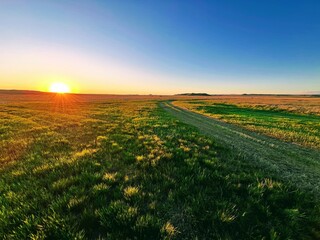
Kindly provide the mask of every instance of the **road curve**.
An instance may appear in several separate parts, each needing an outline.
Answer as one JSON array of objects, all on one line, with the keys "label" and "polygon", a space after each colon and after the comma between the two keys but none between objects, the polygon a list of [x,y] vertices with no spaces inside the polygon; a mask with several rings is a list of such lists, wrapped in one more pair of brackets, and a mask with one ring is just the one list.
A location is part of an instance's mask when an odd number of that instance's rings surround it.
[{"label": "road curve", "polygon": [[182,122],[196,127],[202,133],[214,139],[217,143],[227,146],[237,153],[242,155],[258,166],[270,170],[270,174],[275,173],[300,188],[305,189],[314,193],[320,198],[320,151],[310,149],[294,144],[285,142],[251,131],[247,130],[235,125],[223,122],[219,120],[196,113],[173,105],[172,102],[161,102],[160,105],[164,110]]}]

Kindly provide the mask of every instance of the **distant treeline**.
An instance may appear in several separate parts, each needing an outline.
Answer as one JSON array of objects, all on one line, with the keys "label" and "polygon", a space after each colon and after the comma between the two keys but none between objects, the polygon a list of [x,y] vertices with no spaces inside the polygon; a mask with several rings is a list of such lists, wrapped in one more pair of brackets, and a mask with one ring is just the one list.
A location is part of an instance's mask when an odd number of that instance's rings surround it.
[{"label": "distant treeline", "polygon": [[186,96],[212,96],[210,94],[206,93],[183,93],[181,94],[177,94],[175,95]]}]

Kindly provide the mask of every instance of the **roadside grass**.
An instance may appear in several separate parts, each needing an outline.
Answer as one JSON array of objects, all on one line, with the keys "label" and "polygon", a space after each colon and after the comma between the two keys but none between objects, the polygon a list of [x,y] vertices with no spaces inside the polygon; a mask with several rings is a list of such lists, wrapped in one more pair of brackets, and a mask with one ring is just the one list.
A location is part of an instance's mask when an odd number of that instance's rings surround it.
[{"label": "roadside grass", "polygon": [[[235,105],[248,108],[266,108],[284,110],[288,112],[291,112],[303,114],[307,114],[320,115],[320,98],[315,96],[307,96],[289,95],[285,96],[277,95],[214,95],[209,98],[203,99],[174,99],[181,101],[196,104],[196,102],[202,101],[208,105],[212,105],[216,103],[221,103]],[[198,100],[196,101],[189,101],[191,100]]]},{"label": "roadside grass", "polygon": [[297,112],[284,110],[283,108],[279,108],[273,105],[257,105],[249,106],[221,103],[216,103],[201,101],[191,101],[187,102],[173,102],[178,106],[188,108],[193,111],[217,118],[227,122],[241,126],[247,129],[265,134],[286,141],[317,149],[320,149],[320,116],[313,114],[304,114]]},{"label": "roadside grass", "polygon": [[[1,114],[8,114],[8,109],[13,108],[4,122],[12,129],[1,134],[1,148],[7,153],[1,155],[0,204],[0,238],[7,239],[193,239],[312,239],[320,238],[320,204],[312,194],[294,188],[290,183],[281,180],[266,169],[262,169],[252,165],[242,156],[202,135],[194,128],[178,121],[159,108],[156,101],[108,101],[110,102],[90,103],[71,106],[69,113],[54,112],[44,108],[41,103],[34,103],[25,108],[7,107],[0,110]],[[24,142],[24,148],[11,156],[7,148],[20,148],[19,141]]]}]

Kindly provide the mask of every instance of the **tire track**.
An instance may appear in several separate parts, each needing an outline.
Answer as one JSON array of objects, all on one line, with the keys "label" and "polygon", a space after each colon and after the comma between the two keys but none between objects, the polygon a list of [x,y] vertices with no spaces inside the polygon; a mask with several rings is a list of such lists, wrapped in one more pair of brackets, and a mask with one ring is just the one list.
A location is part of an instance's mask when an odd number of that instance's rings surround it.
[{"label": "tire track", "polygon": [[310,149],[294,144],[281,141],[271,137],[244,129],[238,126],[223,122],[219,120],[175,106],[170,102],[161,102],[159,106],[179,120],[187,124],[192,125],[198,128],[200,132],[215,139],[218,143],[232,149],[237,154],[242,155],[252,163],[261,168],[264,168],[274,174],[286,180],[300,188],[306,189],[314,193],[319,197],[320,195],[320,152],[316,150]]}]

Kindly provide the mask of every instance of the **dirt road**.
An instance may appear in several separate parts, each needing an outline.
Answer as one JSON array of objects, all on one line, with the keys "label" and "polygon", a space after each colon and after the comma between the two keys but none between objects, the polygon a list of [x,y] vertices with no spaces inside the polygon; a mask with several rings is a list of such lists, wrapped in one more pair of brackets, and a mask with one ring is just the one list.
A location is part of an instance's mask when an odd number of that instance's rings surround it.
[{"label": "dirt road", "polygon": [[232,149],[236,154],[243,155],[244,159],[248,159],[259,167],[269,169],[271,175],[275,174],[287,180],[300,188],[308,189],[320,197],[320,151],[310,149],[290,143],[288,143],[254,132],[242,128],[238,126],[226,123],[213,118],[209,117],[175,106],[170,102],[161,102],[160,105],[162,108],[182,122],[195,126],[202,133],[213,138],[218,143]]}]

